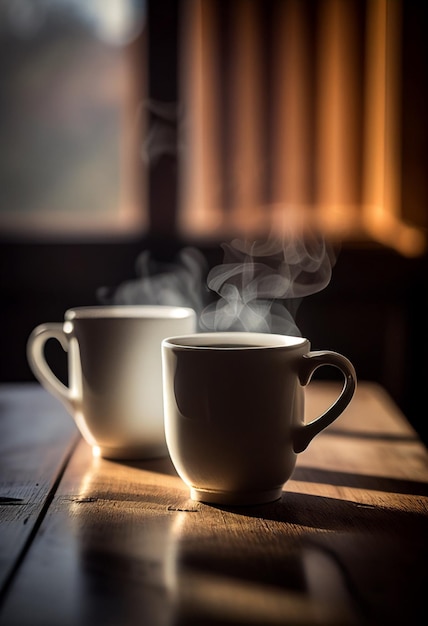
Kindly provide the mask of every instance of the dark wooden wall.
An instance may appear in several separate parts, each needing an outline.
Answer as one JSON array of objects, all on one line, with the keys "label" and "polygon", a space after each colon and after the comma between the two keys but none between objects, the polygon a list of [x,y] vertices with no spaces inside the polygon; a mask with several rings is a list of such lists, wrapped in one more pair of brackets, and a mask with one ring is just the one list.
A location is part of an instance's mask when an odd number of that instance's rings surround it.
[{"label": "dark wooden wall", "polygon": [[[343,353],[353,361],[360,379],[374,380],[385,386],[424,439],[428,442],[428,427],[425,415],[424,403],[428,380],[428,280],[428,258],[406,259],[378,245],[365,248],[348,246],[340,251],[330,283],[325,290],[301,300],[296,317],[301,332],[311,340],[313,349],[332,349]],[[24,381],[33,379],[26,360],[26,341],[31,331],[37,324],[48,321],[61,321],[67,308],[80,305],[100,304],[96,291],[103,286],[113,287],[135,276],[134,262],[143,249],[151,250],[158,259],[172,260],[185,243],[165,240],[161,242],[146,240],[125,244],[3,244],[0,248],[1,329],[0,381]],[[201,247],[208,267],[222,262],[222,251],[219,246]],[[50,346],[50,358],[65,377],[65,359],[59,346]],[[333,372],[327,371],[318,375],[330,377]]]}]

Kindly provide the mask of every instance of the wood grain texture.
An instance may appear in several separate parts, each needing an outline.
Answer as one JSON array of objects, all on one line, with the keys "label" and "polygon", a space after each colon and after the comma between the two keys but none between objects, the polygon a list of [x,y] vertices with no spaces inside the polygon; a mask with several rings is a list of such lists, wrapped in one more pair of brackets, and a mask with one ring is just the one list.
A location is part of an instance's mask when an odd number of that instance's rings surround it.
[{"label": "wood grain texture", "polygon": [[[428,519],[428,458],[426,450],[385,392],[376,385],[362,383],[344,415],[326,431],[318,436],[299,458],[294,474],[285,486],[281,500],[264,506],[233,508],[217,507],[193,502],[168,458],[138,463],[119,463],[92,457],[90,448],[81,440],[68,464],[34,541],[9,591],[0,616],[1,626],[102,624],[114,626],[145,624],[149,626],[231,624],[268,626],[272,624],[422,624],[427,577]],[[313,383],[308,389],[307,414],[314,416],[334,399],[338,387],[328,383]]]},{"label": "wood grain texture", "polygon": [[66,414],[60,403],[51,396],[37,384],[22,384],[18,385],[0,385],[0,517],[1,523],[0,546],[0,590],[4,586],[36,526],[60,472],[78,438],[77,430],[71,417]]}]

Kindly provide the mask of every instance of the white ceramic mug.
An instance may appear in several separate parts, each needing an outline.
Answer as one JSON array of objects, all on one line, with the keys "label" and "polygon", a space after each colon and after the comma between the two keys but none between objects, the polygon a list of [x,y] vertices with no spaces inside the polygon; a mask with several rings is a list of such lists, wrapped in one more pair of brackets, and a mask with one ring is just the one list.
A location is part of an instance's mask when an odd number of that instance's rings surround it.
[{"label": "white ceramic mug", "polygon": [[[280,335],[240,332],[218,332],[166,338],[162,343],[162,358],[166,439],[170,455],[177,472],[190,489],[191,498],[199,501],[228,505],[247,505],[268,502],[280,498],[283,486],[294,470],[297,454],[306,448],[315,435],[332,423],[343,411],[352,399],[356,386],[356,374],[353,366],[346,357],[331,351],[310,351],[310,342],[304,338]],[[344,377],[343,388],[336,402],[321,415],[308,423],[304,423],[304,388],[317,368],[324,365],[339,367]]]},{"label": "white ceramic mug", "polygon": [[[161,341],[172,333],[193,333],[196,328],[196,313],[190,308],[170,306],[109,306],[79,307],[66,311],[64,323],[47,323],[37,326],[28,338],[27,351],[28,362],[35,376],[50,393],[61,401],[74,418],[79,429],[86,440],[100,456],[118,459],[139,459],[167,455],[164,430],[162,398]],[[68,353],[68,386],[64,385],[53,372],[45,359],[44,346],[49,339],[56,339]]]}]

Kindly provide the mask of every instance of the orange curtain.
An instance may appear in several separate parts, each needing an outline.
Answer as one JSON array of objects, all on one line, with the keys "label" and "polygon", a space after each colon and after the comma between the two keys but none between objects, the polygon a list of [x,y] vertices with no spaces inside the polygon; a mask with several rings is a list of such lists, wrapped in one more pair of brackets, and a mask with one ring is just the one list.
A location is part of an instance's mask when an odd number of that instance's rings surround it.
[{"label": "orange curtain", "polygon": [[304,0],[279,0],[266,3],[259,0],[188,0],[182,35],[184,52],[181,70],[182,100],[185,116],[182,130],[181,189],[179,224],[183,235],[200,238],[257,237],[289,231],[304,224],[314,225],[332,239],[375,240],[391,246],[409,257],[424,251],[425,239],[419,230],[406,223],[400,195],[400,0],[373,0],[363,3],[353,0],[321,0],[315,3]]}]

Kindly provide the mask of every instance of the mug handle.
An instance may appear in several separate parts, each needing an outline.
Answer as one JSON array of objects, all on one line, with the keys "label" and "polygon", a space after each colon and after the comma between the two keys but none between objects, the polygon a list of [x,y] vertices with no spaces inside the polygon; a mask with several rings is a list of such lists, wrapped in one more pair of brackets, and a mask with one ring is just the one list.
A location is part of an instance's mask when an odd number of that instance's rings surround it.
[{"label": "mug handle", "polygon": [[46,323],[38,326],[31,332],[27,344],[27,359],[33,373],[45,389],[62,402],[72,415],[73,411],[74,402],[70,388],[63,384],[53,372],[46,360],[44,350],[46,342],[50,339],[56,339],[61,345],[64,351],[68,352],[69,343],[61,323]]},{"label": "mug handle", "polygon": [[340,354],[332,351],[313,351],[302,356],[302,360],[298,372],[300,382],[304,387],[309,383],[314,372],[318,368],[325,365],[329,365],[337,368],[344,374],[344,382],[342,390],[335,402],[321,415],[310,422],[297,427],[293,434],[293,446],[294,452],[299,453],[305,450],[313,438],[340,416],[350,402],[355,392],[357,381],[356,373],[353,365],[347,358]]}]

